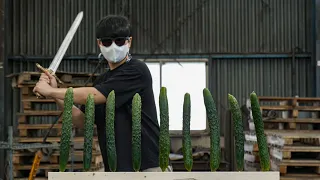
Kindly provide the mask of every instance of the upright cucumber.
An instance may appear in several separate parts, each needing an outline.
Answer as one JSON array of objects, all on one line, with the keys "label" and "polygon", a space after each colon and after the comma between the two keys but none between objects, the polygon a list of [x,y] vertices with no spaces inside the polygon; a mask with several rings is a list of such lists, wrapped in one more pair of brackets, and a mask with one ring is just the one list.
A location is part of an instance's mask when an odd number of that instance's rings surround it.
[{"label": "upright cucumber", "polygon": [[236,166],[237,171],[243,171],[244,169],[244,142],[245,140],[243,128],[242,116],[240,108],[237,100],[233,95],[229,94],[228,95],[229,107],[231,112],[234,126],[234,132],[236,151],[236,160],[237,168]]},{"label": "upright cucumber", "polygon": [[93,135],[94,127],[95,111],[95,107],[94,98],[93,94],[89,94],[87,97],[85,108],[85,112],[84,131],[84,144],[83,161],[83,165],[84,171],[89,171],[91,166],[92,158],[92,151]]},{"label": "upright cucumber", "polygon": [[132,103],[132,148],[133,168],[136,172],[140,170],[141,162],[141,98],[139,94],[137,93],[136,93],[133,98]]},{"label": "upright cucumber", "polygon": [[69,88],[68,88],[65,94],[64,101],[64,106],[62,118],[62,131],[60,145],[59,167],[59,171],[62,172],[64,172],[66,168],[68,162],[70,149],[70,143],[72,131],[72,117],[73,97],[73,88],[71,87]]},{"label": "upright cucumber", "polygon": [[183,112],[183,139],[182,141],[183,151],[184,165],[188,172],[189,170],[189,173],[192,169],[193,164],[192,147],[190,133],[190,127],[191,109],[191,104],[190,95],[189,93],[185,93],[184,97]]},{"label": "upright cucumber", "polygon": [[162,171],[165,171],[167,168],[169,164],[170,145],[169,128],[169,109],[168,105],[167,92],[166,87],[161,87],[160,92],[159,99],[160,119],[160,128],[159,147],[159,165]]},{"label": "upright cucumber", "polygon": [[208,121],[210,132],[210,165],[211,171],[215,171],[219,168],[220,164],[220,150],[221,152],[220,143],[220,122],[216,108],[216,106],[212,96],[209,90],[210,89],[204,88],[203,90],[203,94],[204,102],[206,109],[206,113]]},{"label": "upright cucumber", "polygon": [[256,134],[259,152],[260,164],[262,172],[263,171],[269,171],[270,169],[270,159],[269,154],[267,141],[266,137],[264,133],[264,124],[262,118],[260,107],[259,103],[258,98],[255,92],[252,92],[250,95],[251,106],[253,119],[255,127]]},{"label": "upright cucumber", "polygon": [[114,123],[115,113],[115,93],[113,89],[109,94],[107,98],[106,107],[106,143],[107,153],[108,163],[110,171],[115,172],[117,168],[117,157],[115,141]]}]

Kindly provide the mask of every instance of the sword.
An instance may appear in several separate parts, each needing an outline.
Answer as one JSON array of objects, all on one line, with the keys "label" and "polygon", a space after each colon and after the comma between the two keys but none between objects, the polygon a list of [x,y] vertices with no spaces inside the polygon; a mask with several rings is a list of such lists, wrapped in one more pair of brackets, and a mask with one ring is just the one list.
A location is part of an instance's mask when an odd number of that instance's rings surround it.
[{"label": "sword", "polygon": [[[49,73],[55,77],[58,83],[62,84],[63,83],[55,74],[63,58],[65,53],[67,50],[69,46],[71,41],[72,41],[73,37],[77,30],[83,18],[83,11],[81,11],[76,17],[73,23],[63,41],[58,50],[58,51],[55,56],[48,69],[44,68],[39,64],[37,62],[36,65],[41,71],[45,73]],[[37,92],[35,92],[37,98],[43,98],[43,96]]]}]

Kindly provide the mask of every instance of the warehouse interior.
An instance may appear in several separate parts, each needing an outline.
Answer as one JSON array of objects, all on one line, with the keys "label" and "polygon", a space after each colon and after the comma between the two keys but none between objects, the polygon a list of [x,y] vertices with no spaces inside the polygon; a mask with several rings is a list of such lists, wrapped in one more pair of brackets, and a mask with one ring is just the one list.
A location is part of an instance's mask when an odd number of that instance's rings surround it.
[{"label": "warehouse interior", "polygon": [[[290,140],[295,141],[299,133],[306,135],[300,138],[302,143],[312,146],[312,155],[308,155],[312,160],[300,162],[304,164],[313,164],[305,169],[301,168],[292,170],[292,177],[311,179],[320,179],[320,148],[316,148],[320,143],[320,118],[317,113],[320,100],[320,48],[319,44],[320,0],[244,0],[240,1],[230,0],[133,0],[60,0],[52,1],[30,0],[26,1],[14,0],[0,0],[0,142],[8,142],[9,126],[13,128],[13,139],[17,143],[41,143],[51,124],[55,122],[59,114],[56,104],[49,100],[38,101],[28,95],[39,77],[38,63],[45,68],[49,66],[77,14],[83,10],[83,19],[56,73],[70,86],[77,87],[83,86],[91,74],[95,77],[106,70],[107,66],[99,57],[100,50],[96,43],[95,34],[96,23],[103,17],[109,14],[120,14],[129,18],[133,29],[133,39],[130,54],[135,58],[145,62],[149,68],[152,75],[155,98],[159,115],[159,93],[162,86],[167,86],[170,111],[170,158],[174,171],[186,171],[182,155],[182,110],[184,93],[190,92],[192,105],[191,120],[191,135],[194,161],[192,171],[210,171],[210,135],[202,93],[203,87],[210,90],[215,101],[220,120],[220,137],[221,157],[219,171],[235,171],[236,167],[234,128],[228,102],[228,93],[236,97],[243,112],[243,122],[246,133],[246,140],[251,137],[252,123],[250,116],[246,111],[249,107],[250,93],[254,91],[260,97],[261,107],[265,109],[262,114],[267,120],[271,116],[284,118],[289,127],[282,127],[283,122],[265,124],[265,128],[270,130],[270,137],[280,137],[282,131],[293,131],[296,135]],[[27,179],[31,168],[34,156],[38,149],[28,149],[10,154],[11,151],[0,148],[0,179]],[[56,148],[41,148],[47,152],[48,163],[43,159],[36,176],[46,179],[49,171],[56,171],[59,155]],[[79,162],[75,162],[72,171],[77,171],[77,166],[81,166],[81,148],[84,130],[75,129],[75,156],[80,157]],[[61,126],[55,126],[47,140],[51,144],[58,144],[61,133]],[[282,178],[291,177],[289,167],[300,167],[299,163],[291,165],[275,165],[281,173]],[[254,160],[246,166],[245,171],[259,171],[259,163]],[[99,155],[99,147],[95,147],[96,158],[97,172],[103,162]],[[249,153],[244,156],[248,162],[257,157],[255,153]],[[313,119],[310,124],[303,122],[298,125],[300,119]],[[13,164],[8,163],[11,157]],[[308,150],[300,150],[307,154]],[[285,155],[281,155],[280,159],[284,159]],[[295,119],[293,124],[289,119]],[[282,172],[282,166],[287,170]],[[286,109],[280,106],[291,107]]]}]

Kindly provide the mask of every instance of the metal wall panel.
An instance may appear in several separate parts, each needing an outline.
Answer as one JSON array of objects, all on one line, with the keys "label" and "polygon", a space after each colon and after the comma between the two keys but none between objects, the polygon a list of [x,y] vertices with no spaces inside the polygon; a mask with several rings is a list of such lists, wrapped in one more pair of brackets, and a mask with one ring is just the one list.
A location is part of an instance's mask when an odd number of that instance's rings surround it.
[{"label": "metal wall panel", "polygon": [[228,106],[227,95],[229,93],[235,96],[238,100],[240,105],[244,105],[247,99],[250,98],[250,92],[255,91],[258,96],[293,96],[297,95],[303,97],[312,96],[312,76],[311,72],[312,66],[310,59],[305,59],[299,58],[294,61],[291,59],[216,59],[209,61],[210,75],[209,73],[210,81],[209,87],[211,88],[213,96],[217,102],[217,107],[222,121],[226,120]]},{"label": "metal wall panel", "polygon": [[53,1],[33,0],[24,1],[13,0],[12,7],[10,32],[9,53],[13,55],[25,54],[30,55],[54,55],[58,48],[77,13],[82,10],[84,11],[84,18],[67,54],[72,55],[81,55],[89,53],[98,53],[95,37],[95,25],[98,20],[109,13],[120,13],[123,8],[123,13],[129,17],[133,25],[133,46],[131,52],[135,54],[184,54],[207,53],[245,53],[268,52],[291,52],[292,47],[298,47],[303,51],[311,52],[311,0],[270,0],[266,1],[254,0],[175,0],[137,0],[133,1],[125,0],[57,0]]}]

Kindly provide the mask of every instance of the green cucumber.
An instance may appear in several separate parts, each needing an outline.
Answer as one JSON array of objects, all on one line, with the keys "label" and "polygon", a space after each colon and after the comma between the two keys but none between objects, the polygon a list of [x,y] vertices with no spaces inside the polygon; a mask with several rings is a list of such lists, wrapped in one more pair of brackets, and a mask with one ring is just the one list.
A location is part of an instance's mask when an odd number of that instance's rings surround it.
[{"label": "green cucumber", "polygon": [[253,119],[255,127],[255,129],[257,140],[258,145],[260,162],[261,170],[264,171],[269,171],[270,169],[270,160],[268,146],[266,137],[264,131],[264,125],[260,108],[260,104],[259,103],[258,98],[255,92],[252,92],[250,95],[251,106]]},{"label": "green cucumber", "polygon": [[169,109],[168,105],[167,92],[166,87],[161,87],[160,92],[159,99],[160,119],[160,127],[159,146],[159,165],[161,169],[163,172],[167,169],[169,164],[170,146],[169,126]]},{"label": "green cucumber", "polygon": [[141,98],[139,94],[137,93],[136,93],[133,98],[132,103],[132,149],[133,167],[134,171],[138,172],[140,170],[141,162]]},{"label": "green cucumber", "polygon": [[109,94],[107,98],[106,105],[106,143],[107,153],[108,163],[110,171],[115,172],[117,168],[117,156],[115,140],[114,122],[115,120],[115,93],[113,89]]},{"label": "green cucumber", "polygon": [[220,155],[221,151],[220,142],[220,122],[216,108],[216,106],[210,91],[206,88],[203,89],[203,94],[204,102],[206,109],[206,113],[208,121],[210,132],[210,165],[211,171],[215,171],[219,168],[220,164]]},{"label": "green cucumber", "polygon": [[69,88],[68,88],[65,94],[64,101],[64,105],[62,119],[62,131],[60,143],[60,147],[59,166],[59,170],[60,172],[64,172],[66,169],[67,164],[68,162],[70,150],[70,144],[72,132],[72,118],[73,98],[73,88],[71,87]]},{"label": "green cucumber", "polygon": [[185,93],[184,97],[183,110],[183,132],[182,130],[183,135],[182,144],[184,163],[185,168],[190,172],[192,169],[193,164],[192,147],[191,139],[190,134],[190,127],[191,109],[191,104],[190,95],[189,93]]},{"label": "green cucumber", "polygon": [[94,127],[95,111],[95,107],[94,98],[93,94],[89,94],[87,97],[85,108],[85,112],[84,131],[84,144],[83,161],[83,165],[84,171],[89,171],[91,166],[92,159],[92,155],[93,135]]},{"label": "green cucumber", "polygon": [[244,169],[244,143],[245,139],[244,134],[242,116],[241,111],[237,100],[233,95],[229,94],[228,95],[229,106],[232,116],[232,117],[234,128],[235,145],[236,155],[236,162],[237,168],[236,166],[237,171],[243,171]]}]

